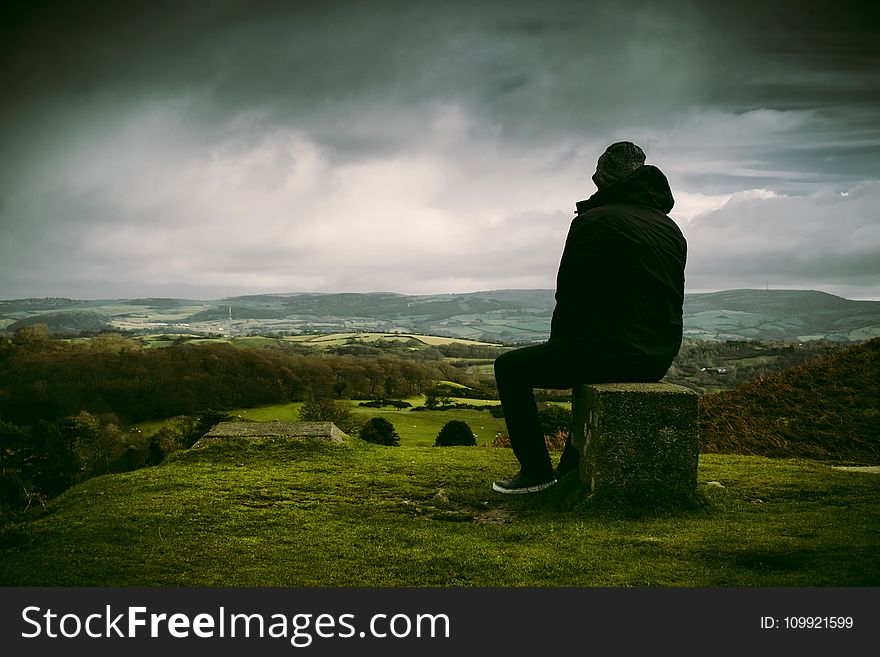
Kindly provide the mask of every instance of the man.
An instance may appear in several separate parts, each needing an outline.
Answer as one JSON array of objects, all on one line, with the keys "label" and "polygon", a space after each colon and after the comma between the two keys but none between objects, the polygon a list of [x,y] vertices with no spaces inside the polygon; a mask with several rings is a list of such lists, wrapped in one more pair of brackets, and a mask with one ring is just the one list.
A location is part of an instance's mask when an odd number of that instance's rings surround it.
[{"label": "man", "polygon": [[617,142],[608,147],[598,160],[592,180],[599,190],[588,199],[577,203],[577,215],[570,226],[557,277],[556,304],[552,318],[550,339],[545,343],[508,352],[495,359],[495,375],[512,447],[522,469],[514,478],[493,483],[493,489],[502,493],[528,493],[552,486],[559,477],[577,468],[579,455],[571,444],[567,445],[555,471],[545,445],[533,392],[533,388],[566,389],[580,383],[621,382],[657,382],[664,376],[681,345],[686,242],[677,225],[667,216],[674,202],[667,179],[658,168],[646,164],[643,150],[631,142]]}]

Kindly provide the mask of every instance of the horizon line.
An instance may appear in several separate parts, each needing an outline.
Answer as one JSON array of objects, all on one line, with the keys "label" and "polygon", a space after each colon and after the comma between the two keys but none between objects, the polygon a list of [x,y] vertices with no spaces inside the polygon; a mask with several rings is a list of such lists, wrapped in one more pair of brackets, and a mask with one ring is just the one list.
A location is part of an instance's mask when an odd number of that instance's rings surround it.
[{"label": "horizon line", "polygon": [[[324,291],[257,292],[218,297],[152,296],[147,295],[78,297],[54,296],[0,297],[0,303],[5,302],[60,299],[80,302],[103,301],[116,301],[138,299],[206,301],[219,302],[241,298],[265,296],[293,296],[368,295],[388,295],[408,297],[459,296],[505,292],[555,292],[555,288],[496,288],[461,292],[407,293],[380,290],[356,292],[346,290]],[[811,292],[825,294],[852,301],[880,301],[878,297],[855,299],[812,288],[791,287],[771,288],[745,287],[741,288],[701,289],[694,291],[685,291],[685,296],[716,294],[731,292]]]}]

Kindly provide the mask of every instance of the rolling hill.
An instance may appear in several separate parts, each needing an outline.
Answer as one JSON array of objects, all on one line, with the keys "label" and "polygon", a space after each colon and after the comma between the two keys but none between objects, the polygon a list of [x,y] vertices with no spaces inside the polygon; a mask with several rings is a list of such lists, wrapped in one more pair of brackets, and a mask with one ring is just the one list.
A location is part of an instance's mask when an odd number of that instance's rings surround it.
[{"label": "rolling hill", "polygon": [[[548,337],[555,300],[553,290],[498,290],[463,294],[413,296],[390,293],[276,294],[235,297],[215,300],[157,299],[104,300],[34,299],[0,301],[0,328],[11,332],[23,325],[43,323],[55,332],[72,334],[109,328],[140,333],[265,334],[295,334],[363,331],[415,333],[513,344],[540,341]],[[858,341],[880,336],[880,301],[853,301],[822,292],[806,290],[731,290],[721,292],[686,295],[684,310],[684,336],[689,338],[711,340],[812,340]]]},{"label": "rolling hill", "polygon": [[686,337],[717,339],[797,339],[802,340],[822,338],[846,341],[864,340],[880,335],[880,301],[855,301],[818,291],[788,290],[731,290],[713,293],[687,295],[684,308],[684,324]]}]

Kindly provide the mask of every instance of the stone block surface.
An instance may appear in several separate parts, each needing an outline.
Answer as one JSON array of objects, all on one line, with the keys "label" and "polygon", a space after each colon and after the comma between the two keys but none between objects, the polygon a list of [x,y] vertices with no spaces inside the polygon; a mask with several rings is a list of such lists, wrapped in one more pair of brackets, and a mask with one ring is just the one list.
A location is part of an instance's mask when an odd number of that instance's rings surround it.
[{"label": "stone block surface", "polygon": [[683,387],[664,383],[613,383],[576,386],[573,392],[573,442],[580,452],[580,477],[594,492],[638,496],[676,497],[693,495],[697,485],[698,446],[697,393]]},{"label": "stone block surface", "polygon": [[209,444],[226,440],[232,438],[271,438],[294,439],[308,439],[325,441],[335,444],[341,444],[346,436],[333,422],[289,422],[273,421],[271,422],[223,422],[216,425],[198,441],[193,445],[193,449],[204,447]]}]

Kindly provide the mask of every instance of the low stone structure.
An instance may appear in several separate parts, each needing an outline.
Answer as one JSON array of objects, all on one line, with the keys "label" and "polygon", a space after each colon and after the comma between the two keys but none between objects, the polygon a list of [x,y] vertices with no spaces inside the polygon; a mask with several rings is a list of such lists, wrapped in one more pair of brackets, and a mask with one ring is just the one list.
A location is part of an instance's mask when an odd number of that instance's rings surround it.
[{"label": "low stone structure", "polygon": [[674,499],[693,497],[697,486],[698,445],[697,393],[681,386],[663,383],[582,384],[573,389],[572,406],[573,425],[572,434],[574,444],[580,451],[580,478],[596,493],[625,497]]},{"label": "low stone structure", "polygon": [[198,441],[193,445],[193,449],[201,448],[214,443],[234,438],[270,438],[293,439],[307,439],[325,441],[335,444],[341,444],[346,436],[333,422],[283,422],[279,421],[265,422],[240,422],[223,422],[216,425]]}]

